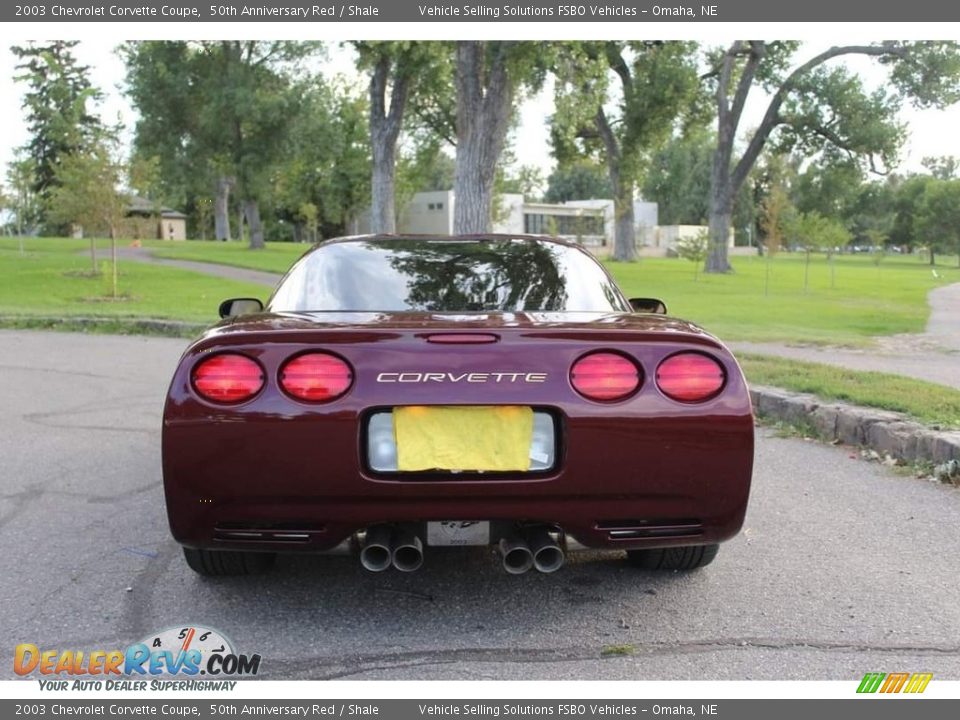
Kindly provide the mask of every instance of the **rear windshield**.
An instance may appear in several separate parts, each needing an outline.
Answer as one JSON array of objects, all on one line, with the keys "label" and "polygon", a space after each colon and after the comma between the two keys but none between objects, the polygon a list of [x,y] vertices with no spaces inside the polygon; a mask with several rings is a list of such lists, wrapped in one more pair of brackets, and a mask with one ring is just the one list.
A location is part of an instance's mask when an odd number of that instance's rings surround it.
[{"label": "rear windshield", "polygon": [[577,249],[554,243],[524,239],[462,240],[390,239],[337,242],[321,247],[305,256],[286,276],[269,302],[269,311],[425,311],[442,312],[487,311],[629,311],[622,295],[594,258]]}]

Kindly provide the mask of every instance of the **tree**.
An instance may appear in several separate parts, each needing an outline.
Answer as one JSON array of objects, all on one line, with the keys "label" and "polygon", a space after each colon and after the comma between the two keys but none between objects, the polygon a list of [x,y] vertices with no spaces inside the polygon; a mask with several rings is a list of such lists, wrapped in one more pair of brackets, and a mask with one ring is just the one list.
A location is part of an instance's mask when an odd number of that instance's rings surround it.
[{"label": "tree", "polygon": [[[731,269],[727,259],[726,244],[734,198],[773,132],[778,130],[783,149],[797,148],[807,156],[832,147],[852,157],[866,157],[872,168],[890,164],[898,150],[904,134],[895,119],[898,108],[906,99],[921,107],[943,107],[959,99],[960,55],[954,42],[885,42],[869,45],[836,46],[821,53],[788,72],[791,58],[798,45],[792,42],[737,41],[715,56],[712,68],[706,77],[715,83],[718,137],[711,178],[711,251],[706,263],[707,272],[726,272]],[[843,70],[823,67],[829,60],[848,55],[872,56],[890,68],[891,89],[867,93],[858,79]],[[746,146],[738,158],[734,157],[740,123],[747,98],[756,84],[773,94],[759,126],[746,138]]]},{"label": "tree", "polygon": [[644,197],[657,201],[660,225],[705,225],[709,212],[708,204],[711,162],[715,141],[713,134],[702,130],[685,137],[673,138],[653,155],[642,186]]},{"label": "tree", "polygon": [[529,201],[534,201],[542,195],[544,180],[541,170],[536,166],[519,164],[513,151],[512,147],[507,147],[502,153],[495,181],[495,191],[497,196],[505,194],[519,194]]},{"label": "tree", "polygon": [[948,180],[956,178],[960,169],[960,159],[954,156],[927,156],[922,159],[921,163],[934,178],[941,180]]},{"label": "tree", "polygon": [[[293,239],[302,240],[310,236],[311,224],[315,222],[316,239],[345,234],[351,219],[370,202],[371,167],[370,162],[368,101],[365,96],[339,82],[330,84],[315,76],[305,85],[300,103],[300,110],[288,129],[288,144],[285,161],[275,171],[272,177],[272,204],[267,208],[274,219],[293,223]],[[316,208],[316,219],[301,212],[308,204]]]},{"label": "tree", "polygon": [[118,299],[117,239],[120,226],[126,215],[128,200],[119,190],[120,184],[126,172],[126,167],[118,158],[116,142],[112,137],[103,136],[85,151],[71,153],[63,158],[57,167],[56,182],[50,196],[49,214],[56,220],[67,225],[80,225],[90,240],[93,275],[98,273],[95,238],[104,232],[111,240],[112,273],[111,284],[113,298]]},{"label": "tree", "polygon": [[[896,188],[893,206],[894,214],[889,240],[892,244],[913,249],[926,245],[926,239],[919,227],[918,220],[928,185],[934,181],[932,177],[925,175],[914,175],[907,178]],[[930,262],[934,265],[934,253],[930,253]]]},{"label": "tree", "polygon": [[75,152],[83,151],[103,128],[99,118],[90,112],[87,104],[100,100],[101,94],[89,81],[89,67],[78,65],[72,51],[79,42],[58,40],[43,44],[31,42],[23,46],[12,46],[11,51],[21,61],[16,67],[19,73],[14,80],[28,84],[22,107],[25,111],[30,140],[24,148],[34,164],[34,181],[33,190],[45,205],[57,183],[57,167],[65,157]]},{"label": "tree", "polygon": [[[614,259],[631,261],[637,258],[633,208],[635,188],[649,155],[678,129],[684,120],[697,115],[699,86],[696,71],[696,43],[641,41],[569,42],[561,44],[561,54],[556,64],[556,110],[551,127],[551,137],[558,160],[563,163],[573,157],[587,155],[602,160],[607,168],[615,206]],[[615,78],[619,95],[615,110],[610,107],[610,82]]]},{"label": "tree", "polygon": [[788,215],[785,223],[785,233],[793,244],[803,249],[805,254],[804,281],[804,294],[808,291],[811,256],[813,252],[825,252],[831,271],[831,287],[835,287],[835,276],[833,262],[833,255],[850,241],[852,235],[837,218],[825,217],[815,210],[807,213],[795,213]]},{"label": "tree", "polygon": [[449,49],[442,43],[409,41],[375,42],[353,42],[358,53],[361,67],[369,72],[370,145],[372,156],[372,180],[371,231],[375,233],[395,233],[397,220],[395,180],[397,143],[402,129],[409,97],[421,90],[429,91],[434,89],[438,81],[449,81],[449,64],[446,59]]},{"label": "tree", "polygon": [[454,224],[454,233],[481,233],[491,231],[497,169],[510,125],[517,92],[522,86],[536,91],[543,83],[549,59],[544,43],[501,41],[461,41],[456,43],[455,59],[456,117],[456,162]]},{"label": "tree", "polygon": [[[846,222],[851,219],[859,199],[865,177],[865,173],[859,162],[844,155],[827,151],[805,165],[803,171],[798,171],[791,188],[791,197],[799,212],[803,213],[816,212],[823,216],[838,219]],[[804,160],[799,157],[791,158],[791,164],[799,168]]]},{"label": "tree", "polygon": [[[781,156],[767,157],[766,172],[767,191],[761,204],[759,223],[763,236],[764,254],[766,259],[764,292],[765,296],[769,294],[769,289],[772,259],[782,247],[785,234],[785,228],[795,210],[790,201],[787,184],[790,172]],[[711,252],[713,241],[711,236]]]},{"label": "tree", "polygon": [[319,43],[248,41],[210,41],[202,42],[153,42],[129,43],[124,46],[129,96],[140,113],[135,140],[136,151],[148,157],[155,155],[181,164],[172,177],[195,194],[198,183],[215,188],[214,217],[218,239],[229,238],[229,194],[237,193],[243,217],[249,227],[251,248],[263,247],[264,237],[259,204],[269,191],[272,176],[286,159],[290,127],[300,111],[303,87],[297,75],[303,60],[319,51]]},{"label": "tree", "polygon": [[559,165],[553,170],[547,180],[547,187],[544,197],[544,201],[550,203],[561,203],[572,200],[597,199],[604,199],[612,197],[609,178],[604,167],[589,159],[579,159],[568,163]]},{"label": "tree", "polygon": [[693,262],[694,268],[694,276],[695,282],[697,282],[700,267],[708,252],[709,248],[709,234],[705,231],[701,231],[694,235],[690,235],[680,238],[676,243],[676,250],[678,255],[682,258]]},{"label": "tree", "polygon": [[956,252],[960,257],[960,180],[947,180],[933,179],[926,186],[918,210],[916,221],[916,232],[930,249],[930,261],[933,266],[935,252]]},{"label": "tree", "polygon": [[7,173],[7,182],[12,193],[7,202],[7,206],[13,213],[18,240],[20,255],[24,252],[23,240],[24,230],[28,228],[31,233],[41,219],[41,208],[40,197],[36,191],[36,166],[33,158],[26,154],[25,149],[20,149],[15,158],[8,166]]}]

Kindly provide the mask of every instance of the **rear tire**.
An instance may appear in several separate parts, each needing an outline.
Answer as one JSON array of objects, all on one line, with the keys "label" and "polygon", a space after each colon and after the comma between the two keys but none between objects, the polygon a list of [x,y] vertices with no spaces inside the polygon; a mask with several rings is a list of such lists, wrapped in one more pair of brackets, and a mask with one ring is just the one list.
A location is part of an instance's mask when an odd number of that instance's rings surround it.
[{"label": "rear tire", "polygon": [[709,565],[715,558],[719,549],[718,543],[709,545],[677,547],[627,551],[627,560],[632,566],[648,570],[665,570],[688,571]]},{"label": "rear tire", "polygon": [[251,575],[264,573],[272,567],[276,558],[275,553],[262,553],[226,550],[222,551],[190,548],[184,547],[183,550],[185,559],[190,568],[200,575],[212,577]]}]

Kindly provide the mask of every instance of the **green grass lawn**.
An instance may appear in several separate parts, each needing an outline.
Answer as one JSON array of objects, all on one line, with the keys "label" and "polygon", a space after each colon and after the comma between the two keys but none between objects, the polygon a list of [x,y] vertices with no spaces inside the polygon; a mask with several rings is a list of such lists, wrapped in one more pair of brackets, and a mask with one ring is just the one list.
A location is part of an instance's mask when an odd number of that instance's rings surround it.
[{"label": "green grass lawn", "polygon": [[215,263],[284,274],[296,260],[312,246],[306,244],[286,243],[267,243],[263,250],[250,250],[245,242],[231,241],[227,242],[201,241],[173,242],[159,240],[144,243],[158,257]]},{"label": "green grass lawn", "polygon": [[819,344],[865,345],[872,336],[924,331],[929,312],[926,298],[929,291],[944,284],[960,281],[960,274],[955,261],[950,265],[937,265],[935,278],[930,266],[911,256],[889,256],[877,266],[865,255],[835,257],[834,287],[826,258],[817,255],[811,260],[808,291],[804,292],[804,259],[802,254],[781,254],[771,261],[769,287],[765,294],[766,259],[755,257],[733,257],[734,273],[727,275],[701,275],[695,282],[692,262],[676,259],[645,259],[635,264],[609,263],[608,267],[627,296],[658,297],[667,303],[670,314],[696,322],[724,340],[779,341]]},{"label": "green grass lawn", "polygon": [[[955,258],[943,258],[935,269],[940,278],[934,277],[929,265],[912,256],[888,255],[877,267],[867,255],[841,256],[834,259],[833,287],[830,268],[824,256],[814,256],[810,266],[808,291],[804,291],[804,255],[781,253],[770,263],[769,284],[767,280],[767,261],[760,257],[734,257],[735,274],[699,276],[695,282],[692,262],[678,259],[645,258],[636,263],[607,263],[607,267],[628,296],[662,298],[673,315],[692,320],[726,340],[777,341],[858,346],[869,344],[871,336],[923,331],[929,313],[925,296],[935,287],[960,280]],[[211,262],[283,273],[308,247],[290,243],[268,243],[265,250],[250,251],[243,242],[197,242],[173,243],[159,241],[147,243],[158,256]]]},{"label": "green grass lawn", "polygon": [[25,254],[20,256],[16,238],[0,238],[0,315],[21,317],[25,316],[144,317],[206,323],[218,320],[217,308],[223,298],[242,296],[264,296],[263,286],[212,277],[202,274],[129,261],[119,263],[119,289],[124,298],[114,302],[110,297],[109,242],[98,242],[98,254],[102,275],[90,277],[91,262],[88,254],[80,254],[89,248],[89,240],[25,238]]},{"label": "green grass lawn", "polygon": [[947,428],[960,428],[960,391],[939,385],[887,373],[852,371],[817,363],[797,361],[763,355],[737,354],[748,382],[759,385],[767,385],[815,395],[825,400],[836,400],[858,405],[902,412],[919,421]]}]

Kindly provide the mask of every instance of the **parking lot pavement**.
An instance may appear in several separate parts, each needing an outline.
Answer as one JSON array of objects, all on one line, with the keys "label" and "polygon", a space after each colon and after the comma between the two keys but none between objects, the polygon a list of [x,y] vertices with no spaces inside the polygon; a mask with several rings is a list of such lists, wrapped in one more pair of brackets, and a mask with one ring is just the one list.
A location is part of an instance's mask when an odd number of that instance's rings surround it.
[{"label": "parking lot pavement", "polygon": [[0,585],[0,647],[7,648],[0,677],[12,677],[12,648],[25,641],[50,649],[114,649],[171,626],[200,624],[222,630],[242,652],[262,654],[265,678],[484,679],[858,679],[867,671],[928,671],[940,678],[960,679],[960,609],[954,588],[960,571],[960,490],[907,477],[851,457],[850,451],[760,432],[753,494],[744,531],[723,547],[715,564],[691,574],[640,572],[626,566],[618,553],[592,553],[576,557],[555,575],[506,576],[490,550],[429,550],[421,572],[368,574],[350,557],[282,557],[271,575],[215,581],[198,577],[188,569],[167,530],[160,469],[160,416],[166,387],[184,344],[182,340],[0,331]]}]

